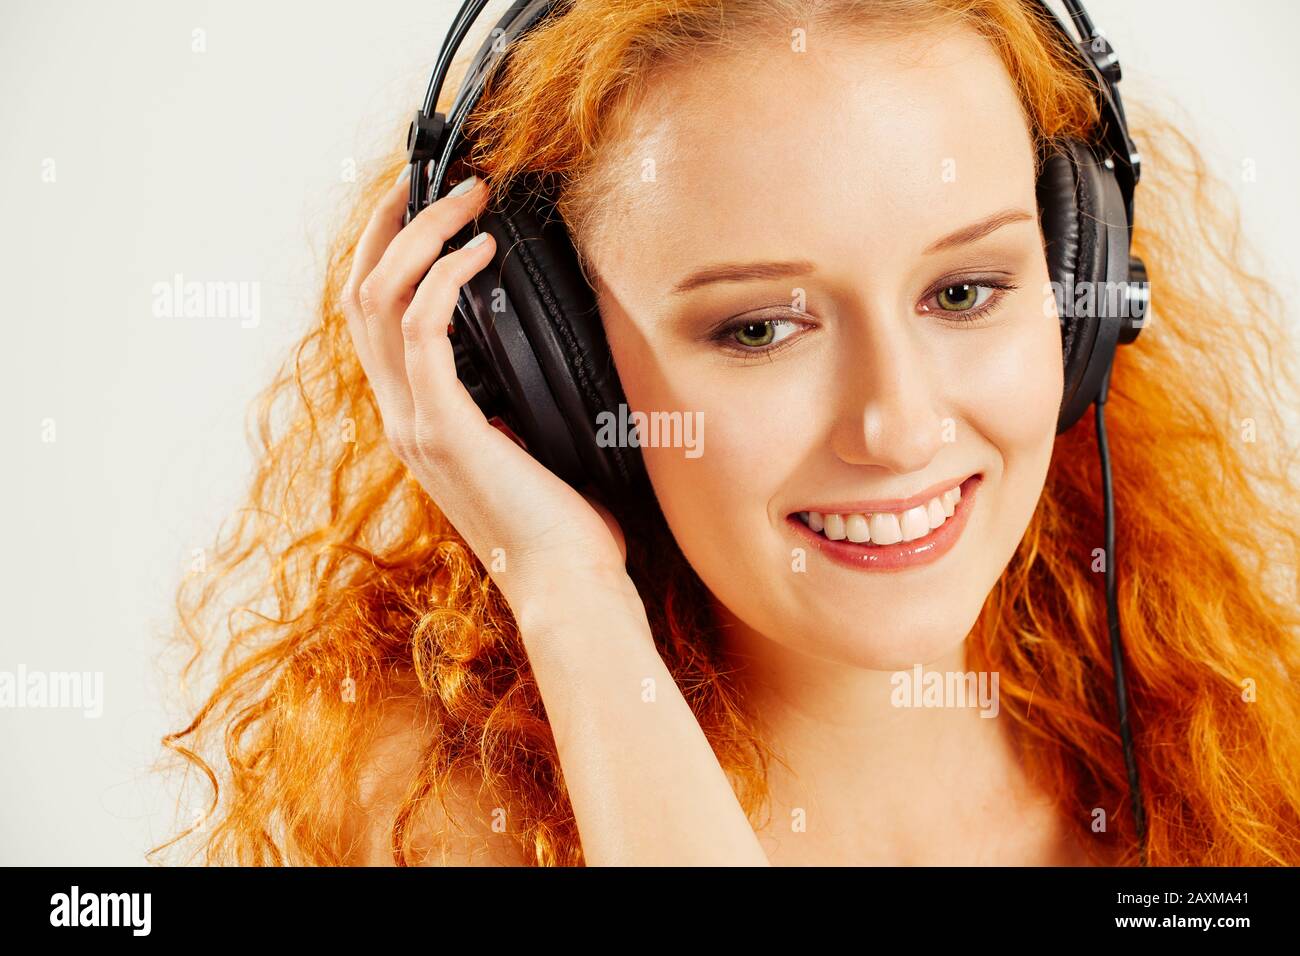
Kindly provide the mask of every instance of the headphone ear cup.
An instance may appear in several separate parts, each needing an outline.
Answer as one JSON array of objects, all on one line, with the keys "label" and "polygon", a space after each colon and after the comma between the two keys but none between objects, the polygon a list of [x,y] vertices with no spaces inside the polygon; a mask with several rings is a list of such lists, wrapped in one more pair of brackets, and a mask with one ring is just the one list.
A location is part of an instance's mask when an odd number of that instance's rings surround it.
[{"label": "headphone ear cup", "polygon": [[1084,309],[1081,315],[1075,307],[1077,289],[1102,289],[1107,276],[1108,234],[1106,211],[1108,191],[1104,177],[1111,175],[1089,144],[1072,139],[1061,142],[1057,150],[1045,159],[1036,185],[1047,263],[1061,323],[1064,372],[1064,386],[1058,418],[1057,434],[1070,429],[1094,399],[1100,374],[1095,363],[1109,364],[1113,348],[1104,356],[1097,349],[1101,321],[1096,308]]},{"label": "headphone ear cup", "polygon": [[605,335],[594,292],[583,275],[568,232],[545,192],[514,190],[501,210],[487,210],[479,217],[477,229],[493,233],[497,247],[493,262],[470,282],[466,303],[474,314],[470,325],[483,334],[468,336],[486,343],[473,365],[481,377],[496,381],[496,412],[517,433],[538,460],[577,489],[593,483],[607,501],[617,501],[646,477],[639,451],[616,443],[603,447],[597,440],[601,412],[609,412],[617,422],[624,396]]}]

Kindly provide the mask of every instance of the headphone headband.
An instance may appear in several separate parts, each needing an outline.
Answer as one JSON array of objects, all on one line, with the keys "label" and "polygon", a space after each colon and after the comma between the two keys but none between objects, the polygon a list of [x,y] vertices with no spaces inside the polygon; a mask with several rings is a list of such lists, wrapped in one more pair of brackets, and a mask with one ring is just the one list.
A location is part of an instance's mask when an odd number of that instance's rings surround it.
[{"label": "headphone headband", "polygon": [[1067,42],[1083,67],[1091,74],[1097,90],[1102,122],[1098,143],[1105,146],[1105,162],[1114,172],[1123,196],[1130,230],[1133,224],[1133,198],[1141,172],[1141,156],[1130,134],[1118,86],[1122,76],[1122,69],[1117,54],[1106,37],[1096,28],[1079,0],[1063,0],[1078,33],[1077,41],[1044,0],[1037,0],[1038,4],[1050,17],[1057,28],[1057,35]]},{"label": "headphone headband", "polygon": [[[412,174],[406,222],[427,204],[428,195],[437,196],[461,136],[462,125],[483,92],[488,73],[506,56],[516,40],[555,8],[562,0],[514,0],[485,41],[467,71],[456,99],[446,115],[436,109],[453,58],[489,0],[464,0],[440,49],[421,109],[417,111],[408,128],[407,153],[412,165],[439,160],[429,177]],[[1118,85],[1122,77],[1121,63],[1107,38],[1097,29],[1080,0],[1062,0],[1077,33],[1073,35],[1046,0],[1028,0],[1055,26],[1055,33],[1095,83],[1102,121],[1096,144],[1104,148],[1104,162],[1113,170],[1121,189],[1130,232],[1133,224],[1133,199],[1141,168],[1140,154],[1130,135]]]},{"label": "headphone headband", "polygon": [[[427,204],[429,195],[438,196],[452,158],[460,141],[463,124],[481,96],[489,74],[499,61],[506,56],[520,36],[547,15],[556,4],[555,0],[514,0],[485,41],[469,66],[457,96],[446,115],[436,111],[436,107],[450,64],[469,29],[481,14],[488,0],[465,0],[442,47],[426,93],[423,107],[415,115],[409,127],[407,140],[408,160],[415,166],[410,177],[410,193],[406,218],[407,223]],[[429,178],[419,175],[422,165],[429,160],[438,160]]]}]

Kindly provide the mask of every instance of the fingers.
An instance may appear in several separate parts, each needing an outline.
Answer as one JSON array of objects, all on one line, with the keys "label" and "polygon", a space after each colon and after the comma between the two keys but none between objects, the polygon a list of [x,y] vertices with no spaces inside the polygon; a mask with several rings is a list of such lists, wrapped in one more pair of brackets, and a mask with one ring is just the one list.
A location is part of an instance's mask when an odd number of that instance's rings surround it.
[{"label": "fingers", "polygon": [[[461,276],[464,271],[440,265],[444,243],[482,210],[489,192],[481,180],[457,195],[447,195],[422,210],[406,227],[402,225],[409,186],[404,179],[393,185],[380,199],[358,242],[345,292],[345,311],[359,358],[378,399],[388,433],[410,432],[413,402],[402,323],[427,275],[437,272],[442,278],[433,283],[441,290],[428,305],[421,301],[419,315],[435,326],[446,352],[442,366],[432,359],[444,401],[449,393],[469,399],[457,378],[446,332],[459,288],[475,268],[448,290],[445,285],[447,275]],[[491,242],[485,249],[475,247],[472,258],[487,252],[476,268],[491,260]],[[425,320],[416,333],[425,333]]]},{"label": "fingers", "polygon": [[401,229],[405,202],[409,187],[406,180],[402,179],[395,183],[381,198],[365,227],[354,251],[352,265],[344,292],[344,309],[357,353],[369,381],[381,403],[381,407],[392,404],[403,405],[409,400],[405,385],[394,380],[395,365],[374,347],[369,327],[375,304],[374,297],[376,293],[374,271],[388,245]]},{"label": "fingers", "polygon": [[[387,196],[374,216],[380,225],[376,235],[389,237],[388,243],[370,275],[363,281],[359,291],[371,349],[389,397],[390,406],[399,417],[411,414],[412,401],[406,366],[401,319],[413,301],[418,285],[441,259],[444,243],[482,209],[488,191],[479,183],[477,187],[459,195],[448,195],[422,210],[404,229],[400,227],[405,186],[399,187],[397,197]],[[454,293],[445,316],[437,317],[444,329],[455,301]],[[400,231],[391,236],[387,230],[395,220]]]},{"label": "fingers", "polygon": [[[483,181],[475,178],[473,185],[466,191],[458,194],[454,191],[465,186],[462,182],[450,193],[424,209],[390,241],[377,266],[394,287],[414,291],[433,263],[441,254],[445,243],[481,212],[488,196],[488,191]],[[399,225],[401,215],[402,205],[399,209]]]},{"label": "fingers", "polygon": [[468,245],[440,257],[425,276],[401,321],[406,373],[411,389],[415,433],[418,440],[431,446],[446,444],[448,429],[462,429],[483,416],[456,375],[454,354],[447,329],[461,287],[491,261],[495,250],[495,240],[489,233],[480,233],[478,245]]}]

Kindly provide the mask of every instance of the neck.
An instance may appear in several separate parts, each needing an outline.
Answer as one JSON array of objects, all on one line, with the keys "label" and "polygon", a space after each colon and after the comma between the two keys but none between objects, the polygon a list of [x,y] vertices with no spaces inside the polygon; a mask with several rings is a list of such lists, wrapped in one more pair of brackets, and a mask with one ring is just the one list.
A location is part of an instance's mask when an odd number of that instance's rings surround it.
[{"label": "neck", "polygon": [[[963,701],[943,694],[950,675],[965,674],[965,640],[939,659],[923,663],[923,681],[944,678],[936,694],[917,695],[915,669],[875,670],[812,656],[756,632],[715,603],[723,654],[760,726],[765,742],[777,758],[769,774],[773,835],[787,845],[802,845],[857,861],[885,864],[954,863],[1000,860],[1011,863],[1060,862],[1069,852],[1062,824],[1046,795],[1035,790],[1017,754],[1011,718],[978,693]],[[984,674],[984,689],[997,686]],[[800,832],[800,810],[807,827]]]}]

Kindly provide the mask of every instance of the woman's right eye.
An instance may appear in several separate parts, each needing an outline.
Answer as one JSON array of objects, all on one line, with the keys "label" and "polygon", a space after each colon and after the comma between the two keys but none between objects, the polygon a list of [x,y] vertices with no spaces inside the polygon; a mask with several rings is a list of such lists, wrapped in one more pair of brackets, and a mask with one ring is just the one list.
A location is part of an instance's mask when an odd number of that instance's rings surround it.
[{"label": "woman's right eye", "polygon": [[713,337],[724,349],[745,356],[762,355],[775,351],[780,347],[780,343],[789,339],[795,330],[796,322],[791,319],[753,319],[736,322],[719,329]]}]

